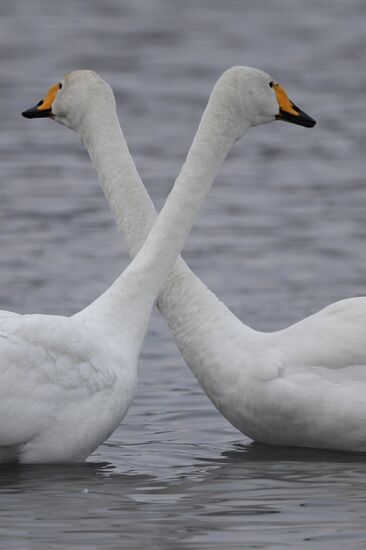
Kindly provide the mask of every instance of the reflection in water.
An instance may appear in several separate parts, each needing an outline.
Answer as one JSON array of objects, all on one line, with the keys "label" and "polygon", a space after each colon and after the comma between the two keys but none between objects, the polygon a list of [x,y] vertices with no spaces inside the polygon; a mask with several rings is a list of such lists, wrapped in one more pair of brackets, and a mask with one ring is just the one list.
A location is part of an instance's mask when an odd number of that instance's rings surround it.
[{"label": "reflection in water", "polygon": [[[264,330],[283,327],[337,299],[366,293],[364,148],[366,143],[364,109],[365,72],[360,70],[366,49],[366,4],[357,0],[295,2],[192,0],[116,0],[92,1],[3,0],[0,5],[0,103],[1,107],[0,150],[1,179],[0,192],[0,307],[22,312],[71,313],[82,308],[108,286],[129,261],[89,162],[75,135],[47,120],[30,126],[19,113],[64,73],[76,68],[93,68],[112,83],[119,107],[119,113],[137,165],[156,204],[161,205],[181,165],[213,83],[223,69],[234,64],[255,65],[271,73],[319,122],[312,134],[280,123],[252,130],[230,153],[184,252],[193,269],[247,323]],[[155,313],[141,362],[139,392],[124,424],[81,467],[0,468],[0,547],[10,548],[169,549],[308,548],[310,540],[315,548],[363,548],[365,537],[365,456],[260,446],[238,433],[214,410],[183,363],[162,320]]]}]

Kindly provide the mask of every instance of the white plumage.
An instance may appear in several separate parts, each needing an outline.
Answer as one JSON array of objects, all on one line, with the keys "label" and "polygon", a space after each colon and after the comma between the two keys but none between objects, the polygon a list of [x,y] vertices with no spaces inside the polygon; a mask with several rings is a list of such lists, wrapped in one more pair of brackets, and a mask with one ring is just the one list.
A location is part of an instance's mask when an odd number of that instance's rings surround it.
[{"label": "white plumage", "polygon": [[[158,306],[174,335],[183,357],[208,396],[220,412],[237,428],[257,441],[281,445],[303,446],[354,451],[366,451],[366,298],[353,298],[336,303],[286,329],[272,333],[257,332],[242,323],[189,269],[180,258],[159,293]],[[135,256],[157,217],[153,205],[136,171],[119,128],[114,123],[109,125],[108,134],[113,145],[113,151],[105,152],[106,158],[98,160],[115,166],[115,174],[111,177],[96,166],[104,186],[110,188],[110,196],[122,194],[123,200],[118,211],[114,211],[120,230],[124,233],[131,256]],[[230,128],[240,116],[239,101],[249,113],[247,98],[233,93],[246,88],[247,68],[232,69],[221,105],[221,115],[212,119],[212,97],[201,122],[200,128],[188,155],[189,163],[184,165],[181,174],[193,181],[205,177],[215,163],[217,140],[224,135],[230,143],[231,137]]]},{"label": "white plumage", "polygon": [[84,460],[118,425],[128,409],[134,394],[136,385],[136,371],[130,357],[124,357],[124,348],[120,339],[114,343],[106,325],[84,321],[75,317],[69,318],[47,315],[19,315],[2,311],[0,335],[0,371],[1,375],[0,394],[0,461],[43,462],[76,462]]},{"label": "white plumage", "polygon": [[[106,292],[85,309],[71,318],[41,315],[20,315],[4,312],[0,313],[0,460],[27,462],[78,462],[84,460],[118,425],[126,413],[135,392],[137,363],[152,307],[162,285],[182,248],[217,171],[231,146],[250,126],[274,120],[280,109],[275,91],[271,89],[269,76],[254,69],[247,69],[243,79],[237,70],[229,71],[219,81],[212,95],[208,115],[210,126],[197,131],[196,142],[204,157],[205,170],[192,176],[191,166],[196,160],[188,155],[184,170],[176,182],[159,217],[140,251],[128,267]],[[66,76],[63,82],[52,87],[46,97],[35,107],[23,113],[28,118],[51,117],[75,130],[85,145],[98,171],[105,194],[119,223],[129,223],[133,217],[140,228],[147,228],[143,213],[140,217],[136,212],[126,213],[124,190],[119,182],[124,178],[127,183],[133,181],[136,170],[125,145],[115,112],[115,103],[111,88],[92,71],[76,71]],[[223,109],[231,112],[231,121],[224,134],[219,123]]]}]

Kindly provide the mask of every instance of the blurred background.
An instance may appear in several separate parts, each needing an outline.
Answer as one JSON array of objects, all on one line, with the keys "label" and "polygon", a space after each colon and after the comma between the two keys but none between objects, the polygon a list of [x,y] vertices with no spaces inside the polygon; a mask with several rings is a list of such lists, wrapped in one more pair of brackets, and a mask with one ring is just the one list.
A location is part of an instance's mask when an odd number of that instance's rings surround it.
[{"label": "blurred background", "polygon": [[[366,293],[365,209],[366,83],[366,4],[360,0],[295,0],[62,0],[2,0],[0,4],[0,217],[0,306],[15,311],[72,314],[100,295],[128,263],[128,257],[87,156],[75,134],[49,120],[26,121],[19,113],[41,99],[51,84],[73,69],[90,68],[101,74],[114,88],[121,123],[138,169],[158,209],[162,205],[183,162],[211,90],[220,73],[231,65],[251,65],[265,70],[285,87],[293,101],[318,121],[313,131],[280,123],[254,128],[234,147],[224,165],[185,248],[184,257],[206,284],[245,322],[262,331],[282,328],[337,300]],[[155,313],[141,359],[139,393],[124,423],[90,459],[88,466],[70,470],[42,468],[0,471],[0,539],[7,548],[74,547],[101,548],[237,548],[262,548],[307,547],[307,540],[315,540],[318,548],[363,548],[365,470],[362,458],[310,452],[264,449],[250,443],[216,412],[183,362],[163,321]]]}]

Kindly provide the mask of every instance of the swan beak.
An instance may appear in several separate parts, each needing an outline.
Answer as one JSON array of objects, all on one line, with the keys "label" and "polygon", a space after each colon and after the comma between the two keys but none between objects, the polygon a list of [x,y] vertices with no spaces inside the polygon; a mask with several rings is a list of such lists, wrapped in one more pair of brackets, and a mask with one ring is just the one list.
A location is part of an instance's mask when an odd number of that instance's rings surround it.
[{"label": "swan beak", "polygon": [[53,115],[52,110],[52,105],[60,88],[60,84],[58,83],[52,86],[48,91],[47,95],[36,105],[21,113],[26,118],[32,119],[33,118],[50,117]]},{"label": "swan beak", "polygon": [[275,92],[279,107],[279,114],[275,116],[277,120],[281,120],[302,126],[310,128],[315,126],[316,121],[299,108],[289,99],[287,94],[285,90],[278,84],[273,84],[273,88]]}]

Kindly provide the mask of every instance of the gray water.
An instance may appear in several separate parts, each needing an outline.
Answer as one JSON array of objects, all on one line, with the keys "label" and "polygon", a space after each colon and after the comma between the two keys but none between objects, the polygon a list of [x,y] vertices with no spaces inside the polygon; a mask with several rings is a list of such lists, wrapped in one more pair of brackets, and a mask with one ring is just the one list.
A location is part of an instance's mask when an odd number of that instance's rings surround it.
[{"label": "gray water", "polygon": [[[116,94],[121,121],[139,170],[157,206],[161,206],[184,159],[211,88],[222,71],[232,64],[247,64],[265,69],[286,87],[292,99],[319,122],[314,131],[279,123],[251,130],[229,155],[183,253],[192,268],[243,321],[260,330],[279,329],[341,298],[366,294],[365,210],[366,84],[366,3],[360,0],[274,0],[129,0],[2,0],[0,7],[0,167],[0,307],[16,311],[73,314],[101,293],[128,263],[127,255],[85,152],[74,134],[50,121],[26,121],[19,113],[39,100],[52,83],[74,68],[92,68],[111,82]],[[138,394],[122,426],[81,467],[1,467],[0,472],[0,547],[6,549],[122,549],[364,548],[366,544],[366,466],[364,456],[259,446],[235,430],[214,409],[183,362],[163,321],[154,314],[141,359]]]}]

